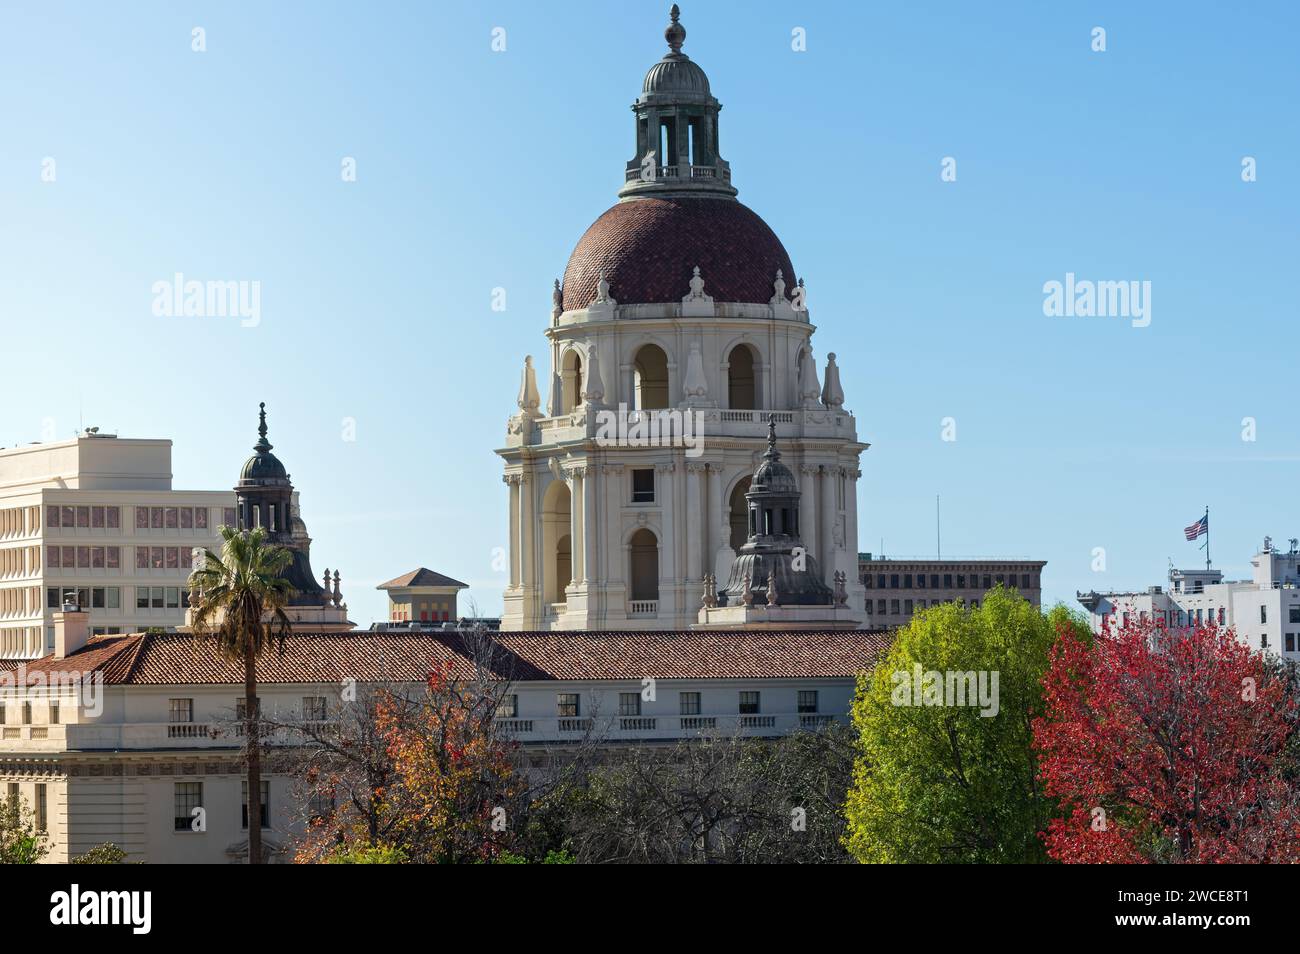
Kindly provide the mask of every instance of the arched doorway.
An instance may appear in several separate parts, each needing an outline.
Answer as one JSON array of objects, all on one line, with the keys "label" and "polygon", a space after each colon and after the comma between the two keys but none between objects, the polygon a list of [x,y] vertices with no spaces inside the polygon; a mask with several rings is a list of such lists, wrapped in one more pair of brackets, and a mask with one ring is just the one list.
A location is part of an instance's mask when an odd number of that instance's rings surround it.
[{"label": "arched doorway", "polygon": [[575,350],[570,350],[564,355],[561,372],[561,412],[566,414],[570,413],[580,404],[583,384],[582,378],[583,372],[581,355]]},{"label": "arched doorway", "polygon": [[748,539],[749,533],[746,494],[750,487],[751,478],[747,476],[740,480],[732,492],[729,504],[731,533],[730,538],[730,543],[732,551],[738,551]]},{"label": "arched doorway", "polygon": [[548,603],[562,603],[566,601],[565,589],[572,581],[571,497],[566,481],[553,480],[545,492],[541,516],[543,552],[541,580],[544,601]]},{"label": "arched doorway", "polygon": [[657,538],[653,532],[643,527],[635,532],[630,541],[630,599],[635,602],[648,601],[657,601],[659,597],[659,575]]},{"label": "arched doorway", "polygon": [[645,344],[637,351],[633,364],[635,408],[640,410],[668,408],[669,404],[669,385],[667,357],[663,349],[653,344]]},{"label": "arched doorway", "polygon": [[747,345],[737,345],[731,352],[728,358],[728,407],[732,409],[758,409],[754,353]]}]

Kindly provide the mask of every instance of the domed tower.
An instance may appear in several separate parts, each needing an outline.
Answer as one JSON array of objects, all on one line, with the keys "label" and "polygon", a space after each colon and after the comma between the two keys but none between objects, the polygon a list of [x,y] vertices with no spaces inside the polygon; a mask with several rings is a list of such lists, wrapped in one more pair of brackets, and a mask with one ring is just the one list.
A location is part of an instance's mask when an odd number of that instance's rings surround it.
[{"label": "domed tower", "polygon": [[682,51],[686,32],[675,4],[665,34],[669,49],[648,71],[634,104],[634,147],[617,200],[582,235],[552,293],[544,407],[533,358],[528,356],[502,456],[510,495],[510,580],[505,595],[502,629],[682,628],[695,623],[707,577],[726,580],[747,534],[747,491],[764,447],[769,417],[782,428],[797,487],[801,536],[828,587],[837,571],[847,572],[851,599],[864,599],[856,572],[858,458],[867,445],[858,440],[854,416],[847,410],[833,353],[819,380],[806,290],[780,240],[758,215],[740,202],[719,145],[719,105],[705,71]]},{"label": "domed tower", "polygon": [[268,441],[265,406],[263,402],[259,407],[259,438],[253,449],[254,453],[243,465],[238,483],[234,487],[236,497],[237,529],[243,531],[258,527],[266,528],[268,542],[290,549],[294,560],[284,574],[293,588],[287,612],[296,628],[319,630],[351,629],[354,625],[346,619],[346,604],[342,603],[339,588],[340,574],[335,570],[332,591],[328,584],[329,570],[325,571],[322,581],[316,581],[310,562],[310,539],[299,513],[294,489],[284,465],[272,452],[273,445]]}]

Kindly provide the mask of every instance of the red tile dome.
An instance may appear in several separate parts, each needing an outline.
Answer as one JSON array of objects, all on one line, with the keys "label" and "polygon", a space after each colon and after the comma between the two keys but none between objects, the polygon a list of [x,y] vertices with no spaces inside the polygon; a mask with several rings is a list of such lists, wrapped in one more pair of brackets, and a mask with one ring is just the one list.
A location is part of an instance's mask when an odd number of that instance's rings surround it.
[{"label": "red tile dome", "polygon": [[602,273],[610,285],[609,295],[620,303],[678,303],[688,294],[694,266],[700,266],[705,293],[718,302],[769,303],[774,293],[773,283],[779,268],[789,290],[797,283],[790,259],[778,237],[756,213],[732,198],[638,197],[619,202],[599,217],[581,237],[568,262],[563,277],[563,308],[568,311],[587,307],[597,296],[597,284]]}]

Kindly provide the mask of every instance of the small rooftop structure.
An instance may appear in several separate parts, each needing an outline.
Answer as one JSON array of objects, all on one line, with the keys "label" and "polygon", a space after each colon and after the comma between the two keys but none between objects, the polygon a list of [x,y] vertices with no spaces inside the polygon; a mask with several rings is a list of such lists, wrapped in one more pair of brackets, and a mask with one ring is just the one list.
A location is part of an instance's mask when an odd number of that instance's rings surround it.
[{"label": "small rooftop structure", "polygon": [[389,622],[421,622],[426,623],[457,620],[459,616],[457,606],[458,591],[469,588],[467,584],[422,566],[403,575],[381,584],[376,588],[387,592],[389,599]]}]

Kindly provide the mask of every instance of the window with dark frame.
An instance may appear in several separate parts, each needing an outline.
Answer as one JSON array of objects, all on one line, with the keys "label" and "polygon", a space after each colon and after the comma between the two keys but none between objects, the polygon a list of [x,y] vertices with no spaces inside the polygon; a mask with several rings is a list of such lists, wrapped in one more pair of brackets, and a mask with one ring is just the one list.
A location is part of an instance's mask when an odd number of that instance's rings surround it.
[{"label": "window with dark frame", "polygon": [[578,693],[559,693],[557,696],[557,715],[561,718],[577,718],[580,714],[580,701]]},{"label": "window with dark frame", "polygon": [[799,714],[818,713],[818,690],[801,690],[798,693],[797,706],[797,710]]},{"label": "window with dark frame", "polygon": [[170,698],[169,703],[169,723],[193,723],[193,698]]},{"label": "window with dark frame", "polygon": [[[260,817],[260,828],[270,828],[269,819],[270,798],[269,793],[269,780],[262,779],[260,783],[261,798]],[[249,828],[248,805],[248,783],[246,779],[241,782],[241,827],[245,830]]]},{"label": "window with dark frame", "polygon": [[681,716],[696,716],[700,714],[701,710],[701,694],[698,692],[681,692],[679,695],[679,711]]},{"label": "window with dark frame", "polygon": [[743,715],[756,714],[760,713],[760,693],[757,691],[741,691],[739,694],[739,713]]},{"label": "window with dark frame", "polygon": [[174,831],[194,831],[195,809],[202,807],[202,782],[175,782],[174,787]]},{"label": "window with dark frame", "polygon": [[655,501],[655,473],[653,468],[640,468],[632,470],[632,503],[651,503]]},{"label": "window with dark frame", "polygon": [[639,692],[623,692],[619,694],[619,715],[622,717],[628,717],[639,716],[641,713],[641,696]]}]

